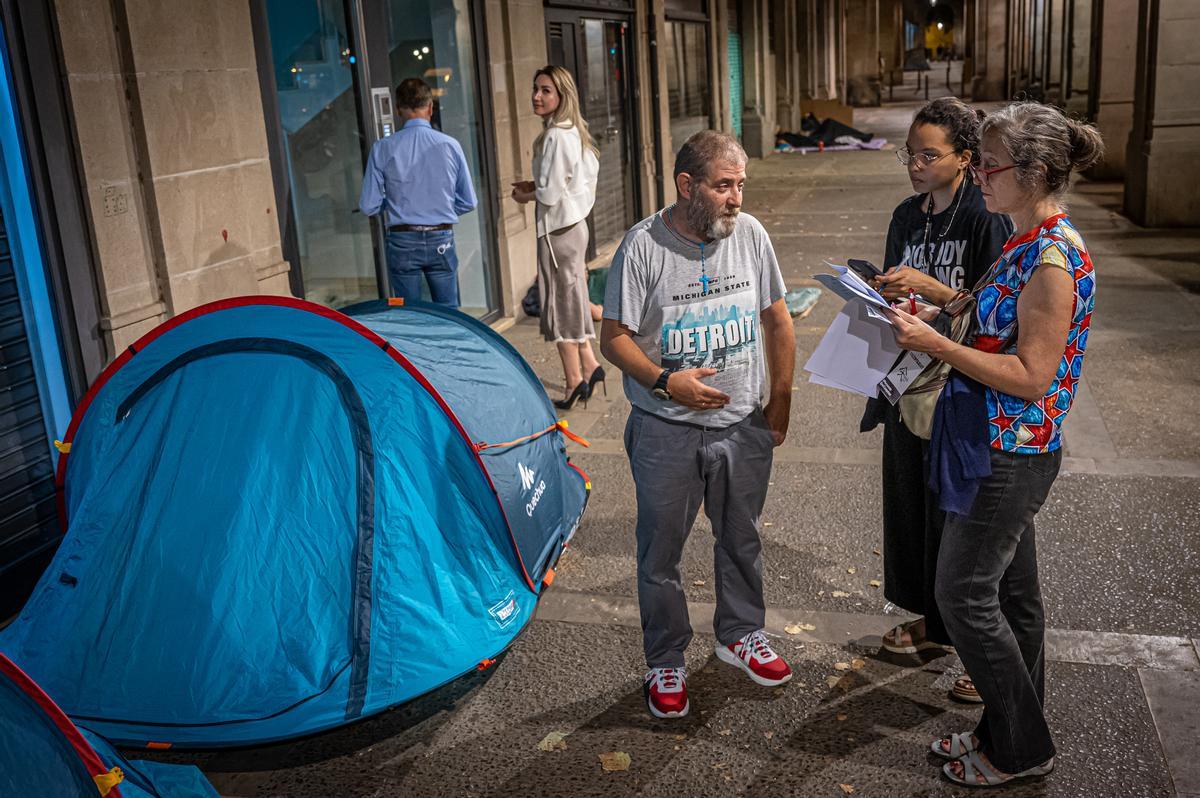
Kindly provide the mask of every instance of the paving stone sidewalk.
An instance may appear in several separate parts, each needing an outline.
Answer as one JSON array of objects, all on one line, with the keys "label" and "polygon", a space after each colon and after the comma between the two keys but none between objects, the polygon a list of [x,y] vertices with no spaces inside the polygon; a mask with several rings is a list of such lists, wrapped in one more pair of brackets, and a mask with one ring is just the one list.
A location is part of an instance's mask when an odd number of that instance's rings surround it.
[{"label": "paving stone sidewalk", "polygon": [[[760,689],[712,656],[711,530],[701,517],[685,550],[684,574],[697,634],[688,655],[693,714],[680,722],[654,721],[643,709],[634,566],[632,485],[619,439],[628,409],[615,374],[609,375],[608,394],[569,414],[572,431],[591,439],[592,448],[570,447],[574,460],[591,475],[595,491],[586,517],[534,622],[498,665],[401,709],[333,733],[270,748],[171,757],[200,764],[224,796],[459,796],[949,796],[969,793],[944,781],[927,745],[935,736],[972,727],[979,711],[946,696],[955,660],[882,656],[878,636],[906,616],[890,611],[872,580],[881,580],[879,435],[856,433],[861,400],[807,383],[798,369],[790,437],[778,454],[763,530],[770,632],[797,672],[791,685]],[[1039,518],[1040,562],[1050,628],[1047,709],[1060,755],[1055,773],[1039,783],[1003,788],[1010,796],[1200,796],[1200,592],[1200,435],[1190,415],[1200,381],[1200,230],[1146,231],[1119,216],[1120,185],[1083,183],[1071,195],[1071,210],[1092,251],[1100,288],[1081,395],[1069,422],[1065,468]],[[751,164],[746,204],[772,235],[789,287],[809,285],[823,258],[880,257],[891,209],[909,189],[892,151],[777,156]],[[505,331],[556,397],[563,391],[556,357],[529,319]],[[897,105],[857,114],[857,125],[900,143],[914,107]],[[801,365],[841,304],[826,293],[808,318],[796,321]],[[628,771],[602,771],[599,753],[628,752]],[[566,733],[564,750],[539,751],[538,743],[554,731]]]}]

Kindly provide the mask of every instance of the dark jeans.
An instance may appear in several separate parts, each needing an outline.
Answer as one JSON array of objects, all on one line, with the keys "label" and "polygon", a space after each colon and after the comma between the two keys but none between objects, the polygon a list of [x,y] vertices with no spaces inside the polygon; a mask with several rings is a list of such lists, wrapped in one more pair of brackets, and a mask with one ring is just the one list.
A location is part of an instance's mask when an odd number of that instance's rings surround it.
[{"label": "dark jeans", "polygon": [[925,618],[926,639],[945,645],[952,644],[935,601],[935,582],[945,514],[938,509],[936,497],[928,488],[928,468],[926,453],[929,443],[910,432],[900,419],[897,409],[885,402],[882,462],[884,597],[903,609]]},{"label": "dark jeans", "polygon": [[948,514],[944,528],[937,570],[936,597],[945,624],[960,657],[986,706],[976,731],[982,750],[996,768],[1011,775],[1042,764],[1056,754],[1044,713],[1044,643],[1045,621],[1037,568],[1034,517],[1046,499],[1061,465],[1061,450],[1041,455],[1020,455],[991,450],[992,475],[983,480],[969,515]]},{"label": "dark jeans", "polygon": [[426,232],[408,231],[389,231],[386,235],[386,249],[390,286],[393,295],[408,300],[420,300],[422,279],[427,280],[432,302],[456,308],[460,305],[458,280],[457,276],[458,262],[452,229]]}]

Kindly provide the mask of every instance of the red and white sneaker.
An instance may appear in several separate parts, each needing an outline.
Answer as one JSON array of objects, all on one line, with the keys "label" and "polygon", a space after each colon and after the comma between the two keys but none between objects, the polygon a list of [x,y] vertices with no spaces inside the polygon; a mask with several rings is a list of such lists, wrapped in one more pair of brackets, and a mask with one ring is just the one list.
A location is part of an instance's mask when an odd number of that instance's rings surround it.
[{"label": "red and white sneaker", "polygon": [[659,718],[678,718],[686,716],[689,711],[689,703],[686,686],[686,668],[653,668],[646,674],[643,688],[647,706],[651,714]]},{"label": "red and white sneaker", "polygon": [[764,686],[776,686],[784,684],[792,678],[792,672],[785,660],[773,651],[764,632],[760,630],[748,634],[733,644],[727,646],[717,645],[715,652],[718,658],[745,671],[753,681]]}]

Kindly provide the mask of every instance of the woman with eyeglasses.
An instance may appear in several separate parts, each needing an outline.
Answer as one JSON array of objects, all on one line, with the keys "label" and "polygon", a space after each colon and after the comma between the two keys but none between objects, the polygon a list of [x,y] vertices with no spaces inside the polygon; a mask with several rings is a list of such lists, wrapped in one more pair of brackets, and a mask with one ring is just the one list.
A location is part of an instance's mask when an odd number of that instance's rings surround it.
[{"label": "woman with eyeglasses", "polygon": [[926,324],[939,311],[927,307],[914,316],[899,308],[892,312],[897,342],[907,350],[928,353],[954,368],[935,412],[930,458],[941,508],[947,509],[934,592],[950,637],[984,701],[985,710],[976,728],[932,742],[933,753],[951,760],[943,770],[952,781],[973,786],[997,786],[1015,779],[1041,776],[1053,770],[1055,749],[1044,713],[1044,615],[1037,569],[1034,520],[1061,467],[1062,424],[1072,405],[1081,370],[1095,298],[1095,274],[1086,246],[1062,204],[1071,173],[1096,163],[1104,147],[1095,128],[1072,120],[1055,107],[1023,101],[988,116],[981,125],[980,159],[973,173],[989,210],[1009,215],[1018,231],[976,289],[975,334],[969,345],[954,343]]},{"label": "woman with eyeglasses", "polygon": [[[966,176],[973,157],[977,155],[979,115],[956,98],[940,98],[926,104],[914,117],[904,148],[896,153],[906,167],[915,193],[895,209],[887,235],[884,263],[886,273],[874,282],[888,299],[907,298],[910,290],[932,305],[943,306],[970,289],[995,261],[1013,227],[1005,215],[988,211],[978,188]],[[925,455],[928,445],[928,412],[921,423],[903,416],[899,406],[882,399],[869,399],[862,421],[862,432],[884,425],[882,456],[884,595],[893,604],[919,617],[897,627],[882,638],[886,651],[913,656],[927,649],[941,650],[951,644],[934,599],[934,580],[944,517],[929,494]],[[978,702],[978,695],[968,675],[956,681],[951,695],[963,701]]]}]

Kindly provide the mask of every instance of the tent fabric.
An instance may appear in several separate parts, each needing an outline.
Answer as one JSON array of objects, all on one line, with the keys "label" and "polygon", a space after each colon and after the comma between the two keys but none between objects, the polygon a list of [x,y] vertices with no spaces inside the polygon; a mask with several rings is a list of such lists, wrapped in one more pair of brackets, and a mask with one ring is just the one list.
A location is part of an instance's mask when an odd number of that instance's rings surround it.
[{"label": "tent fabric", "polygon": [[77,728],[55,703],[10,659],[0,653],[0,793],[18,796],[104,796],[111,798],[218,798],[218,794],[199,770],[193,766],[127,760],[106,740],[85,729]]},{"label": "tent fabric", "polygon": [[[588,494],[587,478],[568,462],[552,408],[527,364],[501,337],[463,314],[424,306],[360,305],[350,316],[290,298],[252,297],[217,302],[184,314],[144,336],[110,366],[82,402],[66,436],[58,470],[67,535],[18,620],[0,634],[0,649],[19,659],[74,719],[119,744],[194,747],[257,744],[320,731],[410,700],[457,677],[506,648],[529,621],[549,572],[579,523]],[[513,446],[486,447],[528,436]]]}]

